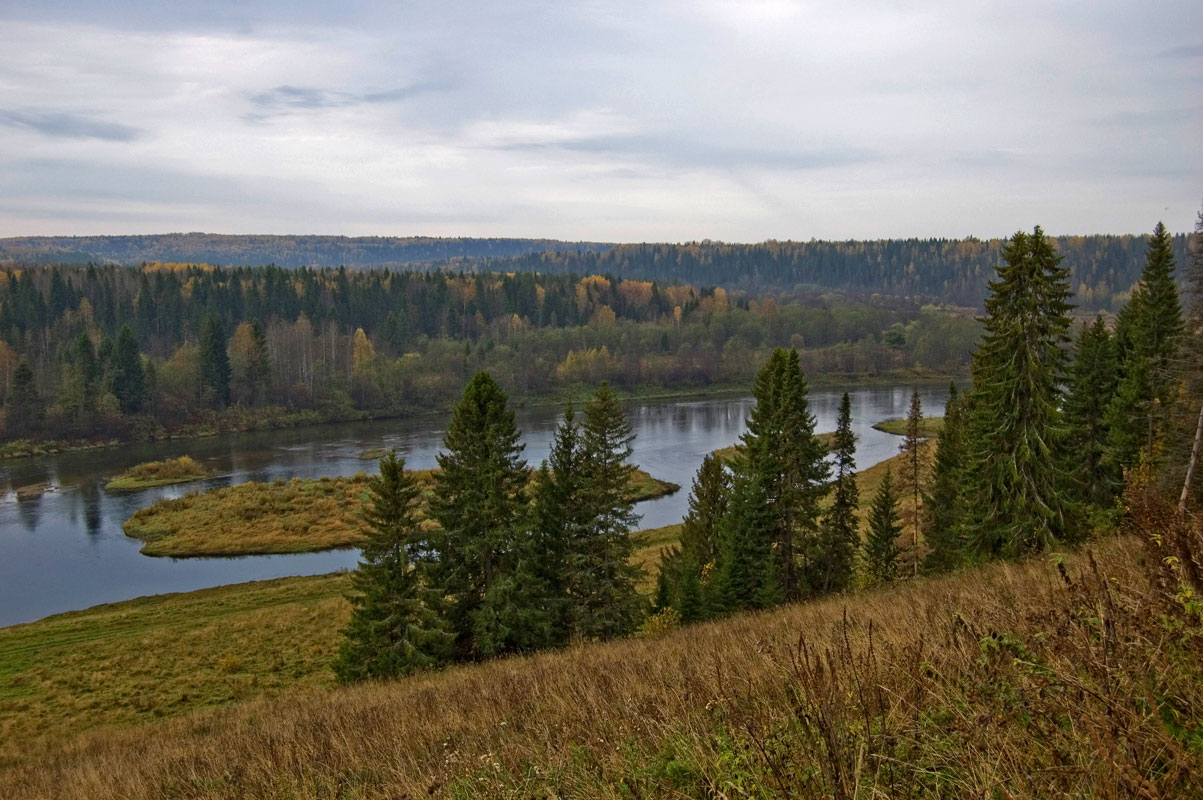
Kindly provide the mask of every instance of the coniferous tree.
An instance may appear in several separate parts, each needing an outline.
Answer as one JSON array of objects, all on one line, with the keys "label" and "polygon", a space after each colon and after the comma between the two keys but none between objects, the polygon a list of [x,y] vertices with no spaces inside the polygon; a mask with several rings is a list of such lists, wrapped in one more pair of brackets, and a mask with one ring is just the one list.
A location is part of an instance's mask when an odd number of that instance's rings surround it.
[{"label": "coniferous tree", "polygon": [[1100,314],[1093,323],[1083,326],[1075,342],[1064,407],[1065,421],[1072,448],[1066,448],[1067,470],[1074,477],[1081,501],[1098,508],[1110,506],[1114,499],[1122,477],[1105,457],[1108,446],[1107,410],[1116,393],[1117,371],[1115,342]]},{"label": "coniferous tree", "polygon": [[629,562],[634,545],[629,533],[637,519],[630,497],[630,480],[635,468],[629,461],[634,437],[626,413],[614,391],[604,381],[585,405],[581,441],[584,494],[582,505],[588,519],[585,535],[571,546],[574,562],[569,571],[574,635],[583,638],[607,638],[632,632],[637,621],[639,599],[635,589],[640,570]]},{"label": "coniferous tree", "polygon": [[730,474],[720,458],[711,452],[706,455],[695,477],[688,503],[688,511],[682,525],[681,544],[682,553],[695,564],[702,567],[715,561],[718,550],[718,527],[727,510],[731,485]]},{"label": "coniferous tree", "polygon": [[91,340],[87,333],[81,333],[77,339],[72,353],[74,360],[68,382],[68,391],[69,399],[67,403],[73,410],[77,421],[86,425],[95,414],[100,385],[101,369]]},{"label": "coniferous tree", "polygon": [[711,584],[710,607],[723,614],[758,607],[763,597],[776,592],[776,588],[766,584],[766,578],[780,584],[780,573],[768,563],[774,560],[773,543],[777,522],[759,473],[736,476],[729,508],[719,528],[720,549]]},{"label": "coniferous tree", "polygon": [[333,670],[342,681],[397,676],[445,662],[450,657],[453,638],[440,619],[424,579],[422,563],[412,561],[425,542],[416,516],[420,490],[404,469],[404,461],[392,451],[380,461],[380,473],[368,482],[369,497],[364,510],[366,534],[360,565],[352,577],[352,613]]},{"label": "coniferous tree", "polygon": [[112,390],[119,402],[123,413],[136,413],[142,409],[146,393],[144,372],[137,342],[131,327],[126,323],[120,328],[114,351],[114,361],[112,379]]},{"label": "coniferous tree", "polygon": [[1162,223],[1158,223],[1150,240],[1141,279],[1117,324],[1120,375],[1114,399],[1108,410],[1106,421],[1110,438],[1107,462],[1113,472],[1135,464],[1142,451],[1151,457],[1156,443],[1163,439],[1172,414],[1179,383],[1179,354],[1184,328],[1179,298],[1173,275],[1175,266],[1170,237]]},{"label": "coniferous tree", "polygon": [[832,502],[823,521],[818,555],[814,558],[821,580],[819,590],[824,593],[844,590],[851,584],[860,537],[858,517],[859,492],[856,480],[855,448],[856,439],[851,427],[851,407],[849,394],[845,392],[842,396],[836,429],[831,448],[834,454],[835,468]]},{"label": "coniferous tree", "polygon": [[37,431],[41,423],[43,411],[43,406],[36,387],[32,370],[26,359],[21,359],[13,373],[12,387],[6,408],[6,431],[9,437],[18,438],[31,435]]},{"label": "coniferous tree", "polygon": [[1190,300],[1184,330],[1182,351],[1185,356],[1184,371],[1185,396],[1177,420],[1175,441],[1179,443],[1172,453],[1175,481],[1180,480],[1179,513],[1185,513],[1192,496],[1197,500],[1203,499],[1203,481],[1199,480],[1199,463],[1203,455],[1203,211],[1199,211],[1193,235],[1195,245],[1190,251],[1190,262],[1187,282]]},{"label": "coniferous tree", "polygon": [[926,468],[926,459],[924,450],[925,438],[922,434],[923,422],[922,404],[917,389],[913,389],[908,410],[904,438],[899,448],[904,457],[905,467],[900,488],[910,496],[911,557],[913,574],[917,577],[919,568],[919,532],[922,526],[920,499],[924,492],[923,479]]},{"label": "coniferous tree", "polygon": [[935,461],[933,466],[930,493],[925,499],[925,506],[929,509],[926,520],[925,540],[929,549],[925,561],[925,569],[936,572],[952,569],[964,559],[964,543],[961,537],[961,522],[964,512],[962,496],[964,481],[965,436],[968,396],[958,393],[955,384],[950,384],[943,425],[938,436]]},{"label": "coniferous tree", "polygon": [[989,556],[1012,555],[1044,549],[1059,541],[1074,539],[1081,529],[1060,452],[1065,440],[1060,404],[1070,312],[1068,274],[1052,245],[1038,226],[1031,235],[1018,231],[1003,248],[1003,260],[985,303],[984,336],[972,360],[973,390],[972,413],[966,457],[967,541],[976,552]]},{"label": "coniferous tree", "polygon": [[[435,485],[430,502],[430,515],[440,526],[434,543],[435,563],[431,572],[434,585],[445,600],[446,615],[456,639],[456,652],[462,659],[484,655],[474,642],[477,620],[497,615],[494,604],[504,592],[494,592],[488,609],[481,611],[494,583],[515,569],[522,533],[521,509],[525,506],[526,466],[513,413],[503,390],[486,372],[479,372],[469,383],[454,410],[444,437],[444,452],[439,453]],[[502,652],[506,643],[491,639],[489,653]],[[524,641],[525,635],[514,635],[512,641]]]},{"label": "coniferous tree", "polygon": [[207,404],[217,408],[223,407],[229,403],[231,370],[227,350],[226,338],[220,317],[215,314],[209,314],[204,321],[200,338],[201,378],[202,394]]},{"label": "coniferous tree", "polygon": [[868,520],[868,534],[865,545],[865,567],[869,584],[878,584],[894,580],[898,575],[898,561],[900,550],[897,541],[902,532],[897,511],[898,496],[891,472],[888,468],[872,500]]}]

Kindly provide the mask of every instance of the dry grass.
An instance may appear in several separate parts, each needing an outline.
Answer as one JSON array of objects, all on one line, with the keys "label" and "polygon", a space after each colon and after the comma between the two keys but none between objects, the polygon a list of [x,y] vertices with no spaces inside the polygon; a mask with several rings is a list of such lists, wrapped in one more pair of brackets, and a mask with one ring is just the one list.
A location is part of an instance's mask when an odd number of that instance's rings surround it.
[{"label": "dry grass", "polygon": [[[906,435],[907,419],[892,419],[879,422],[871,426],[876,430],[895,435],[902,436]],[[920,435],[929,438],[936,437],[943,428],[944,417],[923,417],[920,427]]]},{"label": "dry grass", "polygon": [[137,728],[31,743],[22,762],[0,772],[3,795],[26,798],[141,798],[690,797],[1044,797],[1070,794],[1102,798],[1199,796],[1203,774],[1203,657],[1198,619],[1155,590],[1140,562],[1141,545],[1132,538],[1101,542],[1090,555],[1069,557],[1062,573],[1048,558],[1008,564],[691,627],[654,640],[626,640],[447,670],[383,684],[331,689],[315,688]]},{"label": "dry grass", "polygon": [[159,486],[189,482],[209,477],[212,473],[189,456],[183,456],[175,459],[147,462],[134,466],[117,476],[106,484],[105,489],[111,492],[130,491]]},{"label": "dry grass", "polygon": [[[363,542],[360,511],[366,498],[368,474],[360,473],[350,477],[280,480],[270,483],[250,482],[161,501],[136,512],[124,525],[126,535],[145,541],[142,551],[145,555],[179,557],[296,553],[355,546]],[[646,471],[636,470],[630,483],[632,499],[645,500],[679,491],[679,485],[651,477]],[[433,489],[433,470],[411,472],[425,496]]]}]

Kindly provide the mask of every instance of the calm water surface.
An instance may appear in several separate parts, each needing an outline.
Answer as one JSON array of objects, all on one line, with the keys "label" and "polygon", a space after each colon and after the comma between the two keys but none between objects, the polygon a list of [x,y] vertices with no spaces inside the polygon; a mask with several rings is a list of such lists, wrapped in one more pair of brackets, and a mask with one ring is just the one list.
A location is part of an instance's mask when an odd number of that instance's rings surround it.
[{"label": "calm water surface", "polygon": [[[295,575],[320,574],[356,566],[357,550],[290,555],[192,559],[151,558],[139,554],[141,543],[123,535],[122,523],[137,510],[166,497],[247,481],[344,475],[375,468],[375,462],[359,460],[360,453],[370,447],[395,447],[414,470],[434,467],[446,418],[428,418],[335,425],[198,440],[185,440],[0,462],[0,626],[33,620],[54,613],[151,594],[191,590],[230,583]],[[706,453],[733,443],[743,434],[750,398],[631,404],[628,409],[636,437],[633,461],[653,475],[682,485],[682,492],[637,505],[644,528],[679,523],[687,509],[688,486]],[[851,392],[854,428],[858,436],[857,467],[864,468],[896,454],[900,438],[870,429],[874,422],[906,415],[910,387],[859,389]],[[102,487],[109,477],[137,463],[187,454],[203,462],[219,476],[205,481],[110,496]],[[553,409],[519,410],[527,460],[536,465],[547,455],[559,414]],[[810,397],[819,432],[834,430],[840,391],[816,391]],[[943,414],[944,388],[919,389],[926,414]],[[38,498],[16,501],[15,488],[36,483],[52,483],[54,490]]]}]

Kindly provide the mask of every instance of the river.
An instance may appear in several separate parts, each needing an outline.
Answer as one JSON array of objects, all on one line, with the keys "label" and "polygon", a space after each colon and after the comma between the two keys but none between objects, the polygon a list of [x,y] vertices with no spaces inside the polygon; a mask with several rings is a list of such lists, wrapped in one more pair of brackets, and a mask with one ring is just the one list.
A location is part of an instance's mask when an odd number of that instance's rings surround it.
[{"label": "river", "polygon": [[[140,543],[123,535],[122,523],[138,509],[170,496],[242,482],[341,475],[375,469],[375,463],[358,457],[366,448],[395,447],[413,469],[433,468],[447,418],[430,416],[138,445],[0,462],[0,626],[29,621],[59,612],[148,595],[293,575],[318,574],[354,568],[359,554],[354,550],[241,558],[164,559],[140,555]],[[638,504],[642,528],[678,523],[685,514],[691,480],[706,453],[737,442],[752,402],[750,397],[634,403],[627,407],[635,438],[633,461],[654,476],[683,485],[679,493]],[[906,415],[911,387],[854,388],[851,397],[859,469],[896,454],[900,438],[871,429],[873,423]],[[113,496],[102,489],[108,478],[140,462],[189,455],[213,470],[218,477],[194,483]],[[547,455],[559,413],[550,407],[517,411],[527,460],[535,466]],[[810,395],[818,432],[834,430],[841,392],[823,389]],[[942,415],[946,390],[939,387],[920,387],[925,415]],[[40,497],[16,500],[17,487],[47,482],[55,488]]]}]

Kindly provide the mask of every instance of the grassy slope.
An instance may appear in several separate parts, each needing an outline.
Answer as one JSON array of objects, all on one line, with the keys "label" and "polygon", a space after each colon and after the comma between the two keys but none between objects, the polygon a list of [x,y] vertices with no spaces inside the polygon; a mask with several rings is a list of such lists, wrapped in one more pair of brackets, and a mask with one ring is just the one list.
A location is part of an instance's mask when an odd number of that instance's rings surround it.
[{"label": "grassy slope", "polygon": [[188,455],[175,459],[147,462],[132,467],[114,478],[106,484],[105,489],[111,492],[135,491],[146,488],[190,482],[208,477],[211,473]]},{"label": "grassy slope", "polygon": [[[316,688],[142,727],[26,743],[21,766],[0,767],[0,785],[26,798],[265,798],[469,796],[555,797],[849,796],[859,774],[861,797],[905,796],[1056,796],[1072,790],[1099,797],[1131,797],[1145,783],[1149,796],[1189,796],[1200,788],[1203,754],[1192,742],[1202,723],[1198,640],[1169,635],[1147,607],[1149,586],[1133,539],[1100,542],[1091,557],[1067,557],[1068,582],[1045,558],[984,568],[702,625],[650,640],[628,640],[444,670],[388,683],[344,688]],[[1140,698],[1172,698],[1173,709],[1149,709]]]},{"label": "grassy slope", "polygon": [[[142,553],[153,556],[188,557],[309,552],[357,545],[361,540],[359,510],[366,495],[368,476],[362,472],[356,476],[258,483],[250,482],[158,502],[135,513],[124,525],[126,535],[145,541]],[[676,484],[654,478],[638,469],[631,479],[631,495],[636,501],[667,495],[681,488]],[[425,494],[433,489],[432,471],[411,472]]]}]

